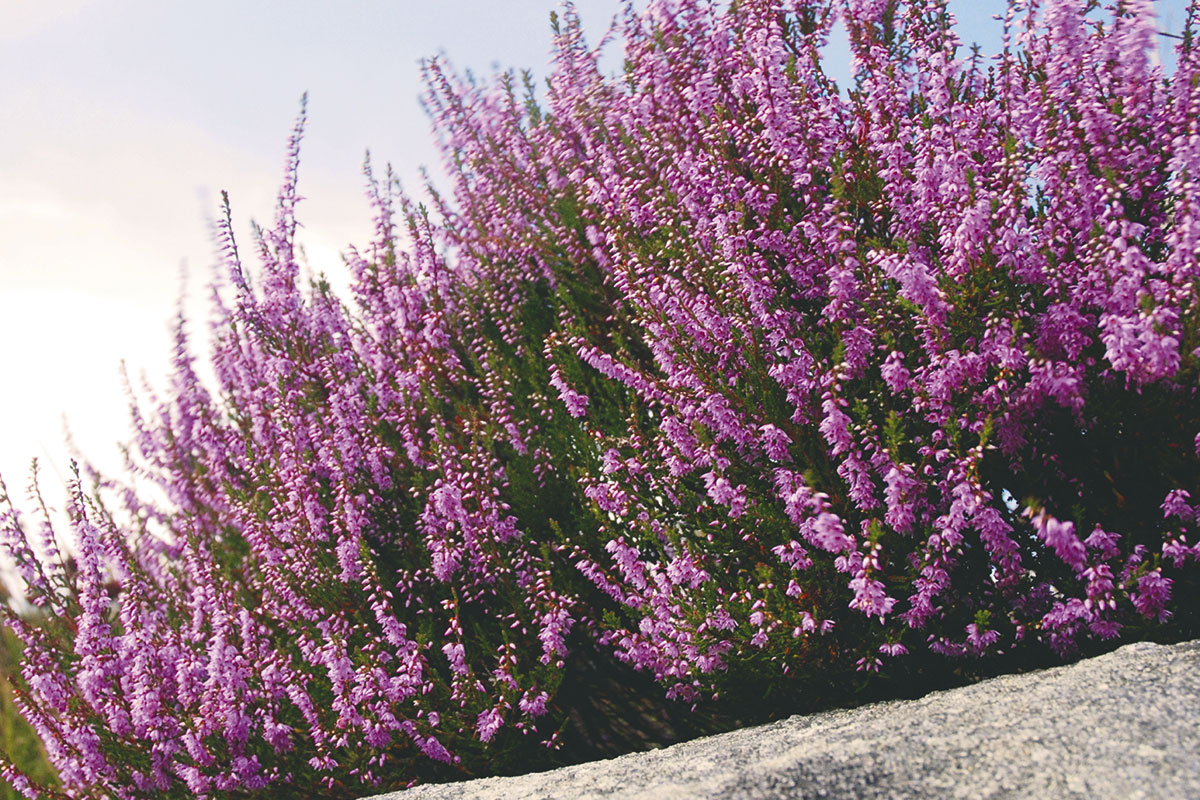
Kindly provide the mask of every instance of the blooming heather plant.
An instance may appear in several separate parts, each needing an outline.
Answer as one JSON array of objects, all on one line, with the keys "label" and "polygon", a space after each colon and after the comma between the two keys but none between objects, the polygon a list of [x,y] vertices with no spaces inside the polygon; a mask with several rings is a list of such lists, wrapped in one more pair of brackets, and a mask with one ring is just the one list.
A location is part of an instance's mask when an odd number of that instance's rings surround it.
[{"label": "blooming heather plant", "polygon": [[[1157,39],[1150,2],[1011,4],[1004,52],[993,61],[963,56],[950,13],[934,0],[655,1],[618,24],[628,52],[623,76],[605,78],[570,9],[556,26],[555,64],[542,108],[511,74],[477,86],[430,62],[427,99],[454,184],[426,210],[372,178],[376,241],[348,255],[353,294],[343,302],[322,281],[303,289],[294,245],[298,124],[274,226],[258,233],[259,272],[244,269],[226,213],[218,228],[229,285],[214,294],[213,393],[200,384],[181,320],[171,389],[136,413],[137,449],[128,486],[102,480],[91,498],[76,490],[70,506],[77,556],[64,561],[48,521],[32,528],[7,500],[3,544],[20,568],[34,613],[13,621],[26,644],[21,709],[41,734],[69,797],[221,796],[291,787],[337,795],[524,766],[543,743],[555,747],[570,709],[572,665],[596,647],[645,672],[702,714],[716,696],[788,693],[1000,657],[1032,659],[1149,635],[1195,635],[1200,481],[1200,191],[1200,65],[1194,1],[1170,77],[1150,57]],[[820,51],[839,16],[850,34],[855,85],[843,93],[822,70]]]}]

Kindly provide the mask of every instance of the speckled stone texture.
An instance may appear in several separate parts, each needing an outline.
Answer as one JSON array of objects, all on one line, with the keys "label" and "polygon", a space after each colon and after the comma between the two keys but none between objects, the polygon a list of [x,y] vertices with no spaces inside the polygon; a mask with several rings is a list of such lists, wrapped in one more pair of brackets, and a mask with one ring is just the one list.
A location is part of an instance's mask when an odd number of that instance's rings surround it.
[{"label": "speckled stone texture", "polygon": [[453,798],[528,800],[535,798],[787,798],[1113,798],[1200,798],[1200,641],[1166,646],[1140,642],[1073,665],[1020,675],[1006,676],[908,701],[896,701],[810,715],[679,744],[668,748],[536,774],[423,787],[380,796],[373,800],[446,800]]}]

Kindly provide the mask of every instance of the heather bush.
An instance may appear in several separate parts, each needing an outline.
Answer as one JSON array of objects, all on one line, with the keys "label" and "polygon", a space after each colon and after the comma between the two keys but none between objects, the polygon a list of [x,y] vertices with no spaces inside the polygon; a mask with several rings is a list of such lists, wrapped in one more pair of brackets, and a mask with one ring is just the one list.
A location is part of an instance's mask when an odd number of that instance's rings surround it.
[{"label": "heather bush", "polygon": [[[74,556],[65,558],[49,520],[31,524],[5,497],[4,546],[19,568],[31,611],[12,620],[26,647],[19,707],[40,733],[69,797],[229,796],[284,787],[344,797],[417,781],[548,765],[583,697],[580,666],[614,658],[660,683],[660,697],[590,699],[622,714],[631,741],[668,697],[702,718],[731,698],[846,699],[892,679],[1023,667],[1139,637],[1196,635],[1200,452],[1200,266],[1200,64],[1193,2],[1170,77],[1150,58],[1157,38],[1150,2],[1011,4],[1004,52],[992,60],[964,52],[943,2],[657,0],[617,25],[627,53],[624,74],[606,78],[570,10],[555,24],[555,64],[543,95],[511,73],[477,85],[430,61],[427,101],[453,183],[422,207],[367,169],[377,236],[346,258],[352,293],[341,299],[320,279],[304,285],[295,240],[300,121],[291,140],[275,224],[257,233],[258,270],[243,266],[227,207],[217,230],[226,277],[214,292],[213,387],[201,383],[182,319],[170,387],[133,407],[137,438],[128,479],[76,485],[70,504]],[[851,36],[854,84],[841,91],[822,70],[820,50],[839,16]]]}]

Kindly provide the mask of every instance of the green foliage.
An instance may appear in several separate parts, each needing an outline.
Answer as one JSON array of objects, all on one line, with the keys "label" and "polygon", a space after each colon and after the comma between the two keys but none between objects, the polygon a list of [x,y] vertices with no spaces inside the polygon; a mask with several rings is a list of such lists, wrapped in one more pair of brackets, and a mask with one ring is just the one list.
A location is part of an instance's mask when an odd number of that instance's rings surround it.
[{"label": "green foliage", "polygon": [[[20,642],[7,626],[0,624],[0,750],[8,755],[16,767],[35,781],[43,785],[57,786],[57,776],[46,755],[43,745],[30,725],[19,713],[14,702],[14,695],[21,685],[19,666],[22,647]],[[0,800],[20,800],[23,796],[0,777]]]}]

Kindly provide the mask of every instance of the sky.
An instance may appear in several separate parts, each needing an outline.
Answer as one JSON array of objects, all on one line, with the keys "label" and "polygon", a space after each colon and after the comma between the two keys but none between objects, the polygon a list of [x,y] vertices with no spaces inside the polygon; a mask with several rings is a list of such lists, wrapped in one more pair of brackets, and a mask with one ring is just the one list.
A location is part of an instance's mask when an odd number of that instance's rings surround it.
[{"label": "sky", "polygon": [[[427,118],[419,106],[421,58],[445,53],[453,65],[485,76],[500,68],[531,68],[540,79],[547,75],[552,0],[349,0],[337,3],[314,0],[0,0],[0,368],[0,471],[15,499],[23,496],[31,457],[39,458],[47,501],[60,505],[69,458],[63,435],[65,418],[78,448],[103,469],[116,472],[121,464],[117,443],[130,440],[128,407],[119,373],[124,360],[135,383],[166,384],[172,325],[182,295],[194,329],[204,328],[206,287],[215,260],[208,232],[222,189],[229,191],[238,235],[249,244],[249,219],[271,222],[286,143],[303,92],[309,95],[309,121],[300,159],[300,239],[315,270],[342,276],[340,253],[349,245],[369,242],[372,216],[363,192],[362,161],[368,147],[376,164],[392,163],[408,190],[420,189],[419,168],[438,163]],[[995,52],[1000,30],[992,15],[1004,11],[1004,0],[955,0],[962,38]],[[597,41],[619,9],[618,0],[575,0],[591,41]],[[1180,29],[1186,0],[1159,0],[1160,31]],[[827,52],[834,76],[847,70],[845,45],[834,41]]]}]

